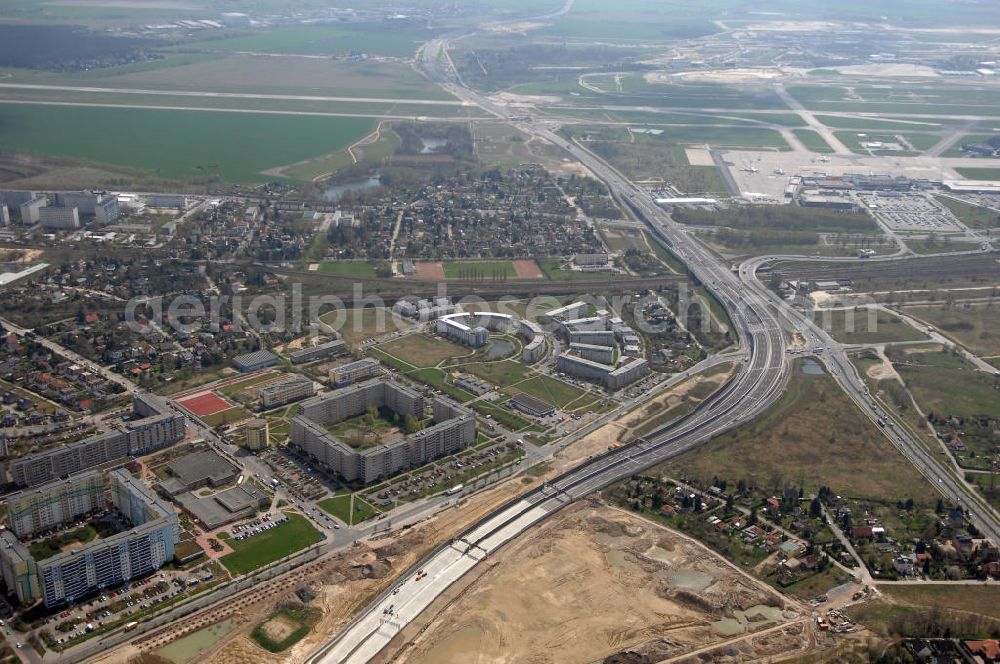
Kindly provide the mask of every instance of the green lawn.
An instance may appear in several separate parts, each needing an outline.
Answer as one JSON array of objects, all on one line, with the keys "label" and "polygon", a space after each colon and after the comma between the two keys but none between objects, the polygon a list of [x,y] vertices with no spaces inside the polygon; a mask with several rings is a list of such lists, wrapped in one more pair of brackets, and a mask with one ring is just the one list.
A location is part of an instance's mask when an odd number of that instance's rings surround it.
[{"label": "green lawn", "polygon": [[270,530],[241,541],[231,539],[227,542],[235,551],[222,557],[220,561],[232,575],[236,576],[248,573],[305,548],[321,540],[320,532],[313,527],[304,516],[296,514],[288,514],[288,522]]},{"label": "green lawn", "polygon": [[442,264],[446,279],[479,279],[516,278],[517,274],[512,261],[485,261],[475,262],[460,261],[456,262],[446,262]]},{"label": "green lawn", "polygon": [[470,349],[455,343],[431,337],[424,334],[409,334],[378,346],[377,349],[394,356],[418,368],[433,367],[444,360],[470,354]]},{"label": "green lawn", "polygon": [[809,151],[817,153],[832,153],[833,151],[821,135],[812,129],[794,129],[793,133],[804,145]]},{"label": "green lawn", "polygon": [[760,417],[658,467],[667,475],[690,478],[708,484],[715,476],[734,485],[741,479],[766,491],[779,490],[785,486],[802,486],[807,494],[824,485],[845,496],[894,501],[911,497],[920,504],[934,500],[933,490],[912,466],[895,450],[876,425],[860,415],[856,407],[828,374],[814,375],[802,373],[800,362],[796,362],[792,378],[780,400]]},{"label": "green lawn", "polygon": [[274,380],[279,377],[275,374],[269,372],[255,376],[245,380],[229,384],[222,387],[218,391],[226,396],[234,396],[247,389],[255,385],[265,382]]},{"label": "green lawn", "polygon": [[269,179],[260,172],[341,149],[374,130],[374,121],[366,118],[324,118],[320,117],[264,115],[224,112],[50,106],[34,105],[13,106],[0,104],[0,143],[5,149],[140,169],[162,178],[176,180],[217,177],[227,181],[261,181]]},{"label": "green lawn", "polygon": [[[379,513],[376,508],[359,496],[354,496],[350,494],[342,494],[333,496],[317,503],[320,508],[347,525],[355,525]],[[353,500],[353,512],[351,508]]]},{"label": "green lawn", "polygon": [[965,178],[973,180],[986,180],[991,181],[1000,180],[1000,168],[955,168],[954,170],[960,175]]},{"label": "green lawn", "polygon": [[457,369],[472,374],[501,387],[507,386],[524,380],[529,370],[524,364],[511,360],[506,360],[499,362],[480,362],[461,365]]},{"label": "green lawn", "polygon": [[242,407],[237,406],[229,409],[200,417],[201,421],[207,426],[212,427],[229,424],[251,417],[250,413]]}]

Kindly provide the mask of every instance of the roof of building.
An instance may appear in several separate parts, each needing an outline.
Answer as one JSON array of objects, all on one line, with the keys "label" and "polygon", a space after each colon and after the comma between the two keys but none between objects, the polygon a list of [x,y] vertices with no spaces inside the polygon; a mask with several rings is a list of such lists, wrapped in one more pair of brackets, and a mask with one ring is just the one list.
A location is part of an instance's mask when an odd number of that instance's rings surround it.
[{"label": "roof of building", "polygon": [[514,403],[536,412],[545,412],[555,410],[552,405],[540,399],[524,393],[520,393],[513,396],[510,401]]},{"label": "roof of building", "polygon": [[188,454],[173,461],[166,467],[184,486],[190,486],[207,479],[212,479],[216,481],[222,481],[228,476],[235,476],[238,469],[228,461],[211,450],[207,450]]},{"label": "roof of building", "polygon": [[277,363],[278,356],[271,352],[266,350],[260,350],[254,352],[246,353],[233,358],[233,362],[238,365],[248,366],[252,366],[270,362]]}]

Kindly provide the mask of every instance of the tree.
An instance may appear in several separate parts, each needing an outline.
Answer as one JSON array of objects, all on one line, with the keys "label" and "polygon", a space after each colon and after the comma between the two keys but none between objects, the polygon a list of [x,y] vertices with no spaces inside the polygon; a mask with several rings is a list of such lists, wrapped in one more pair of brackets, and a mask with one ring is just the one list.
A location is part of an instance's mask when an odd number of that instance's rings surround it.
[{"label": "tree", "polygon": [[817,498],[813,498],[810,504],[810,516],[814,518],[819,518],[822,514],[822,506],[820,500]]}]

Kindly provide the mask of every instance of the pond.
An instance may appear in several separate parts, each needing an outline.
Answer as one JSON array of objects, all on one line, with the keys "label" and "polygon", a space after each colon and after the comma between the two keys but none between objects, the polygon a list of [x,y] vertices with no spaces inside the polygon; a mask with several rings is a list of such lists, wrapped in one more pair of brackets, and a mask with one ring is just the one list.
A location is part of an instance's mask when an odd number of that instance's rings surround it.
[{"label": "pond", "polygon": [[802,365],[802,373],[809,375],[823,375],[825,372],[823,367],[817,360],[809,358],[811,359],[805,359]]},{"label": "pond", "polygon": [[323,192],[323,198],[328,201],[338,201],[345,194],[358,191],[365,191],[374,189],[381,186],[380,173],[376,173],[364,179],[352,180],[330,186]]},{"label": "pond", "polygon": [[439,138],[429,138],[421,137],[420,139],[423,146],[419,153],[423,154],[427,154],[436,152],[448,144],[448,140]]},{"label": "pond", "polygon": [[186,664],[200,656],[214,645],[234,628],[236,624],[234,619],[228,619],[187,635],[170,643],[157,651],[156,654],[177,664]]},{"label": "pond", "polygon": [[500,359],[512,355],[515,349],[514,343],[508,340],[502,339],[494,339],[486,354],[486,359],[493,360]]}]

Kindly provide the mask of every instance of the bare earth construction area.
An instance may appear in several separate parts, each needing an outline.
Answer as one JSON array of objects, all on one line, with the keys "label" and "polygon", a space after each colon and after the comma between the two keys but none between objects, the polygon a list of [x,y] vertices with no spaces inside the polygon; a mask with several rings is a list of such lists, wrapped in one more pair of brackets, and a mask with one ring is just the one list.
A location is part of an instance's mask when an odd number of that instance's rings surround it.
[{"label": "bare earth construction area", "polygon": [[401,637],[411,642],[393,661],[414,664],[530,662],[569,663],[604,661],[656,662],[744,638],[736,650],[750,659],[798,651],[810,637],[802,609],[741,572],[691,539],[591,499],[567,509],[493,558],[487,570],[469,585],[461,582],[429,609],[434,620],[415,636],[404,631]]}]

